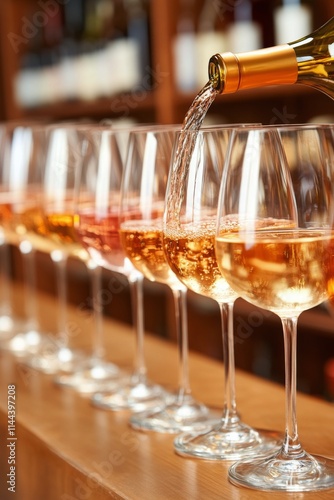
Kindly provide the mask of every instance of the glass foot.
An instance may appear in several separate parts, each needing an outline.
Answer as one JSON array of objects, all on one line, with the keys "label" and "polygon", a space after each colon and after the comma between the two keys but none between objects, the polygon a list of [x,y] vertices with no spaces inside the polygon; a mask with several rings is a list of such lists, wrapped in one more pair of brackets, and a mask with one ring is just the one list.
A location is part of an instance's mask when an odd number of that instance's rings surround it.
[{"label": "glass foot", "polygon": [[146,381],[138,381],[137,377],[132,377],[129,383],[124,384],[116,392],[97,393],[92,396],[92,405],[105,409],[117,411],[120,410],[130,410],[134,412],[139,412],[144,411],[150,408],[155,408],[164,406],[168,393],[160,386]]},{"label": "glass foot", "polygon": [[5,340],[19,331],[18,325],[22,322],[18,320],[14,320],[10,315],[5,314],[1,314],[0,317],[0,340],[4,339]]},{"label": "glass foot", "polygon": [[273,431],[261,430],[257,430],[239,422],[238,425],[224,426],[221,420],[219,424],[203,432],[192,432],[180,434],[174,441],[174,447],[176,452],[183,456],[194,457],[212,460],[235,460],[252,456],[263,456],[272,453],[282,445],[283,435]]},{"label": "glass foot", "polygon": [[28,358],[24,361],[26,365],[37,370],[47,374],[54,374],[63,372],[68,373],[72,373],[81,369],[82,369],[87,358],[83,353],[76,351],[64,346],[58,346],[53,340],[44,340],[41,344],[36,354]]},{"label": "glass foot", "polygon": [[234,484],[259,490],[295,492],[312,491],[334,488],[334,460],[314,455],[310,455],[305,452],[293,459],[288,457],[280,451],[276,454],[266,458],[249,460],[241,460],[232,465],[229,470],[229,479]]},{"label": "glass foot", "polygon": [[147,411],[133,415],[130,419],[130,425],[134,428],[140,430],[147,430],[165,433],[177,433],[185,431],[189,431],[195,429],[198,431],[206,429],[221,420],[218,411],[216,415],[212,412],[203,404],[196,401],[190,396],[182,397],[174,396],[169,403],[167,399],[167,403],[163,408]]},{"label": "glass foot", "polygon": [[129,380],[129,376],[120,370],[117,366],[112,363],[103,362],[102,360],[91,359],[77,371],[73,373],[65,373],[57,375],[54,380],[56,384],[63,386],[71,387],[81,393],[90,394],[100,391],[115,391],[124,383]]},{"label": "glass foot", "polygon": [[28,331],[20,333],[17,333],[3,341],[0,345],[2,349],[12,352],[15,356],[25,356],[31,354],[33,354],[37,352],[41,343],[42,335],[38,332],[32,329]]}]

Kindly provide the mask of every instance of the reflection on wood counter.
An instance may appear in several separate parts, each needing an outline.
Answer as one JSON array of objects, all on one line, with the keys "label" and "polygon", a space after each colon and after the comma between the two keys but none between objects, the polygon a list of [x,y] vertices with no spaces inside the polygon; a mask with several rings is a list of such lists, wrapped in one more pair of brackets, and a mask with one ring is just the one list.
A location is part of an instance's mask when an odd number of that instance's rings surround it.
[{"label": "reflection on wood counter", "polygon": [[[108,498],[142,500],[214,500],[218,499],[239,500],[292,498],[325,500],[333,498],[334,490],[308,494],[263,493],[234,486],[227,481],[228,463],[205,461],[180,457],[173,450],[173,435],[137,432],[128,426],[129,412],[114,412],[98,409],[92,406],[89,399],[69,389],[56,386],[52,377],[27,368],[9,353],[0,352],[0,499],[17,498],[21,500],[104,500]],[[238,371],[236,381],[238,406],[244,421],[259,428],[284,429],[284,391],[282,387]],[[299,394],[297,400],[300,439],[308,452],[334,457],[334,405]],[[190,363],[190,375],[194,396],[209,405],[221,408],[223,393],[223,364],[191,352]],[[177,351],[175,345],[147,334],[145,348],[150,379],[173,389],[177,388]],[[121,323],[106,319],[105,328],[108,358],[123,367],[131,367],[135,345],[132,329]],[[8,491],[7,476],[10,472],[8,440],[7,391],[8,385],[16,385],[16,443],[15,447],[16,495]],[[79,347],[90,350],[90,321],[72,307],[69,318],[80,333],[70,339]],[[56,302],[47,295],[40,295],[41,326],[48,332],[56,323]]]}]

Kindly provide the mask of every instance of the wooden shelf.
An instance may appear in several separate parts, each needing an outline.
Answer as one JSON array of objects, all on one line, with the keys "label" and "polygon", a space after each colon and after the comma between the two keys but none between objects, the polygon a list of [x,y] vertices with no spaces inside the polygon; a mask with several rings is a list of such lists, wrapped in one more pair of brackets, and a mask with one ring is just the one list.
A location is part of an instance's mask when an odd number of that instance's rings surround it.
[{"label": "wooden shelf", "polygon": [[152,92],[147,88],[147,84],[126,94],[122,94],[109,99],[100,99],[90,102],[58,102],[52,105],[27,109],[22,109],[15,100],[13,84],[15,75],[18,73],[20,60],[26,44],[20,45],[20,50],[16,53],[9,41],[8,33],[13,33],[19,35],[22,31],[22,19],[39,9],[33,0],[11,0],[0,3],[0,73],[2,80],[2,93],[0,97],[0,119],[7,120],[17,120],[28,117],[33,118],[46,117],[57,119],[92,117],[107,118],[123,116],[139,117],[138,121],[154,121],[162,123],[167,123],[172,120],[174,108],[173,98],[172,53],[171,43],[173,28],[172,12],[175,7],[175,0],[155,0],[150,2],[150,23],[152,58],[150,71],[155,72],[156,78],[152,85]]},{"label": "wooden shelf", "polygon": [[60,119],[90,117],[94,118],[103,117],[107,118],[116,117],[127,117],[130,115],[139,115],[144,112],[154,115],[155,111],[155,97],[153,92],[148,92],[144,98],[137,99],[135,94],[130,93],[117,95],[112,98],[102,98],[92,101],[77,101],[61,102],[46,106],[31,108],[21,109],[21,113],[23,117],[50,117],[55,120]]},{"label": "wooden shelf", "polygon": [[[17,54],[9,42],[8,33],[20,34],[22,30],[22,19],[36,12],[36,3],[32,0],[9,0],[0,4],[0,72],[1,76],[0,119],[7,120],[18,120],[22,118],[40,118],[61,119],[89,117],[95,118],[132,117],[140,121],[154,121],[158,123],[181,123],[196,93],[182,94],[177,90],[174,75],[173,50],[173,40],[176,30],[177,19],[180,9],[179,0],[151,0],[149,12],[151,44],[151,68],[157,76],[153,84],[153,92],[148,94],[143,100],[136,98],[136,92],[117,96],[110,99],[100,99],[90,102],[75,102],[61,103],[30,109],[22,109],[16,104],[13,89],[13,80],[19,69],[19,61],[26,44],[22,44]],[[249,121],[266,123],[272,121],[282,121],[284,117],[284,109],[288,116],[287,120],[298,122],[308,121],[316,115],[330,112],[327,98],[319,92],[297,85],[277,88],[267,88],[251,91],[245,91],[217,98],[208,113],[216,115],[217,120],[233,122]],[[314,20],[317,26],[334,14],[333,2],[329,0],[319,0],[314,16]],[[203,0],[196,0],[197,11]],[[275,116],[274,106],[279,106]],[[294,116],[293,121],[288,117]]]}]

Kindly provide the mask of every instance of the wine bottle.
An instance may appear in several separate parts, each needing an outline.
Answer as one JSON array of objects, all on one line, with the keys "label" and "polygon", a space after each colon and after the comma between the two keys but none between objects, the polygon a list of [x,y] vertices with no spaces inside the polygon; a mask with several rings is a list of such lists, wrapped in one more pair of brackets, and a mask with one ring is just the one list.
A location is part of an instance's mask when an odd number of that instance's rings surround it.
[{"label": "wine bottle", "polygon": [[274,85],[293,84],[298,83],[313,87],[334,98],[334,17],[318,29],[294,42],[249,52],[234,54],[230,52],[213,55],[209,61],[209,77],[211,85],[219,93],[234,93],[239,90]]}]

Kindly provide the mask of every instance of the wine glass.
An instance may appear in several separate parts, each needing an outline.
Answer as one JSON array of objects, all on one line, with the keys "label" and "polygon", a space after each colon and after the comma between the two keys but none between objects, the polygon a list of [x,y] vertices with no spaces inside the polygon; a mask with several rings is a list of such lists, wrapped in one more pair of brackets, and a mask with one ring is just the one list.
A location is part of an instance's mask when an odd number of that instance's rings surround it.
[{"label": "wine glass", "polygon": [[85,262],[91,283],[91,295],[93,326],[92,329],[92,351],[85,361],[73,370],[56,374],[54,381],[60,385],[70,387],[81,393],[90,394],[117,386],[124,375],[117,365],[107,360],[104,339],[105,334],[103,324],[103,299],[101,298],[102,284],[102,267],[89,257]]},{"label": "wine glass", "polygon": [[[77,136],[78,143],[81,147],[81,151],[78,151],[75,177],[71,194],[71,201],[66,208],[72,216],[73,232],[73,239],[82,247],[79,252],[79,256],[84,262],[90,278],[91,284],[93,318],[92,339],[92,351],[90,356],[81,364],[75,369],[67,373],[60,373],[56,375],[55,382],[60,385],[70,387],[82,393],[90,394],[115,387],[124,379],[125,375],[114,363],[110,362],[106,359],[106,351],[104,342],[103,311],[102,286],[102,266],[92,258],[89,252],[87,252],[81,240],[81,232],[77,231],[76,214],[83,161],[87,145],[87,134],[84,133],[87,129],[87,125],[83,124],[73,124],[74,132]],[[93,128],[97,130],[104,127],[88,125],[89,129]],[[66,167],[70,170],[74,166],[69,163]],[[69,170],[66,175],[71,175]]]},{"label": "wine glass", "polygon": [[268,457],[246,459],[238,461],[230,467],[229,476],[232,483],[261,490],[312,491],[334,487],[334,460],[308,454],[302,447],[298,435],[296,411],[296,338],[298,317],[302,312],[323,302],[327,297],[327,283],[325,269],[332,254],[333,244],[333,158],[326,155],[328,139],[333,144],[333,137],[327,138],[322,127],[295,126],[283,129],[267,128],[235,131],[230,144],[221,185],[217,224],[216,251],[219,268],[230,286],[242,297],[253,304],[277,314],[282,322],[284,341],[286,385],[286,417],[284,441],[280,449]]},{"label": "wine glass", "polygon": [[133,415],[130,419],[131,425],[136,429],[175,433],[196,428],[203,428],[217,420],[218,416],[209,411],[208,407],[193,398],[190,386],[188,368],[188,334],[186,300],[187,288],[176,276],[170,268],[163,250],[162,225],[166,186],[174,142],[179,128],[170,127],[155,129],[150,128],[133,131],[129,139],[129,153],[127,157],[122,184],[120,218],[121,222],[120,231],[122,246],[127,256],[135,267],[148,279],[168,286],[172,292],[175,307],[176,329],[179,348],[179,387],[175,396],[162,407]]},{"label": "wine glass", "polygon": [[86,360],[85,354],[71,347],[69,341],[71,336],[67,314],[67,296],[66,275],[67,261],[70,256],[79,258],[84,262],[88,262],[88,255],[77,240],[73,226],[74,217],[73,196],[82,157],[82,144],[77,127],[73,125],[64,125],[52,124],[46,128],[46,138],[47,146],[40,186],[40,195],[36,200],[35,215],[39,215],[33,220],[33,229],[37,235],[43,237],[43,243],[40,248],[48,253],[56,269],[56,283],[59,306],[57,331],[48,335],[38,353],[27,360],[28,365],[45,373],[54,374],[62,372],[72,372],[81,367]]},{"label": "wine glass", "polygon": [[[12,288],[10,284],[11,277],[9,272],[11,265],[11,253],[10,248],[11,242],[9,238],[4,226],[9,215],[8,204],[8,191],[2,180],[1,174],[0,191],[0,296],[0,336],[1,346],[8,344],[8,341],[24,328],[22,321],[14,312],[11,301],[12,297]],[[2,123],[0,126],[0,166],[1,172],[4,168],[8,159],[8,124]]]},{"label": "wine glass", "polygon": [[29,219],[39,193],[39,186],[41,169],[44,165],[46,145],[45,134],[45,128],[40,125],[8,125],[5,132],[3,161],[1,165],[1,211],[3,215],[3,227],[5,238],[10,244],[18,248],[23,261],[24,297],[23,295],[25,320],[19,331],[5,342],[1,342],[1,348],[10,350],[18,356],[29,356],[32,352],[37,352],[40,347],[42,336],[38,319],[36,295],[36,270],[35,255],[37,248],[37,239],[32,235]]},{"label": "wine glass", "polygon": [[92,403],[100,408],[116,410],[127,409],[134,411],[139,411],[151,406],[155,406],[165,399],[165,392],[162,387],[149,381],[147,377],[147,370],[144,353],[143,293],[143,274],[137,271],[125,255],[120,243],[119,230],[119,208],[121,183],[123,172],[123,162],[121,158],[118,141],[120,137],[119,132],[104,128],[87,131],[87,146],[82,168],[79,192],[76,205],[76,230],[82,244],[93,260],[100,265],[122,277],[121,286],[130,286],[134,329],[136,334],[136,347],[133,374],[126,380],[121,380],[119,384],[107,390],[96,392],[92,397]]},{"label": "wine glass", "polygon": [[[14,316],[11,300],[12,292],[10,284],[10,276],[8,270],[10,269],[11,259],[9,244],[7,239],[1,222],[0,233],[0,347],[1,347],[15,336],[22,327],[22,323],[18,318]],[[0,192],[0,221],[3,220],[2,194]]]},{"label": "wine glass", "polygon": [[181,433],[174,441],[175,450],[181,455],[212,460],[232,460],[245,456],[266,454],[280,443],[281,435],[272,431],[254,429],[242,421],[237,411],[236,400],[233,325],[233,305],[238,296],[221,275],[215,255],[215,235],[218,195],[225,155],[233,128],[221,126],[216,128],[188,131],[183,130],[180,134],[168,183],[164,221],[164,247],[168,261],[173,271],[188,288],[197,293],[214,299],[219,305],[221,316],[224,368],[225,372],[225,386],[223,414],[219,422],[203,431]]},{"label": "wine glass", "polygon": [[[16,332],[16,329],[18,325],[18,319],[13,317],[13,310],[11,302],[11,296],[10,277],[8,271],[10,267],[10,251],[8,239],[5,237],[4,224],[8,212],[6,203],[7,199],[6,189],[3,189],[3,185],[1,181],[0,186],[0,295],[0,339],[1,341],[10,339]],[[7,126],[3,123],[0,127],[0,168],[3,169],[6,159],[6,140]]]}]

